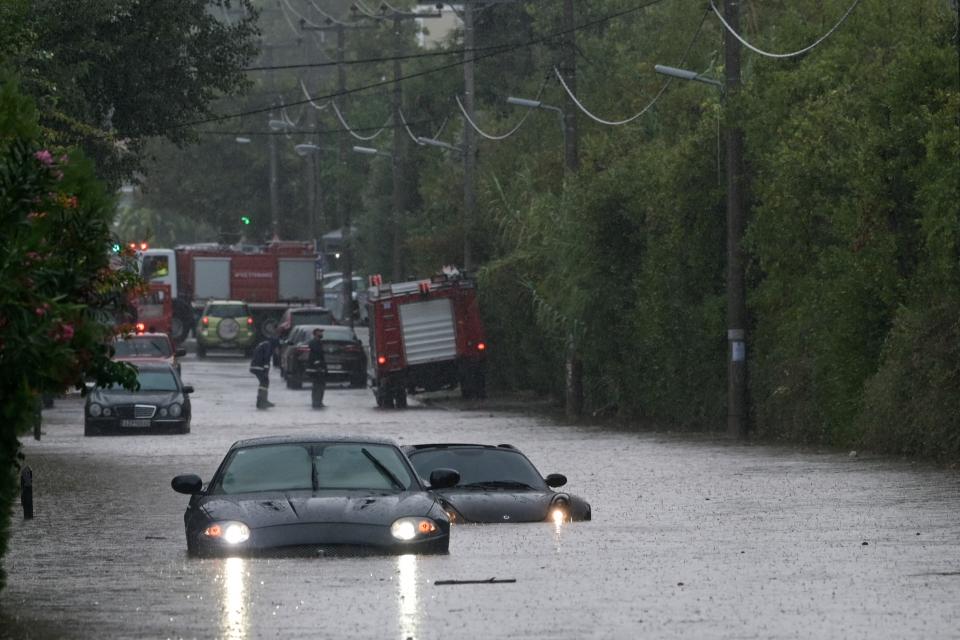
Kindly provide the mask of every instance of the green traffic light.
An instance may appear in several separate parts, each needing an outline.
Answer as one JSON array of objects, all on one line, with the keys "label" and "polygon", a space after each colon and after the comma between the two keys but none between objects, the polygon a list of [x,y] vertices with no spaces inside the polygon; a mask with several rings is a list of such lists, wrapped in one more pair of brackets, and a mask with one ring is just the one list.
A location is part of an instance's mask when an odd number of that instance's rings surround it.
[{"label": "green traffic light", "polygon": [[241,219],[242,224],[246,225],[250,225],[251,223],[251,219],[247,216],[241,216],[240,221]]},{"label": "green traffic light", "polygon": [[112,252],[115,253],[120,253],[121,249],[121,245],[118,243],[114,243],[112,246]]}]

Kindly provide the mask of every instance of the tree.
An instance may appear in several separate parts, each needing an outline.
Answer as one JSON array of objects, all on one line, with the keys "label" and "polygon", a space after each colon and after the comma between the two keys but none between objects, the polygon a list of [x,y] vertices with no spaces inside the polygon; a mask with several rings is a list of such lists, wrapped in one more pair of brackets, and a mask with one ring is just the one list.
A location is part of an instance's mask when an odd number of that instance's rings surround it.
[{"label": "tree", "polygon": [[211,116],[210,102],[219,95],[235,91],[247,85],[242,69],[256,51],[256,12],[249,0],[35,0],[31,2],[16,0],[0,13],[0,33],[9,32],[15,37],[0,52],[23,73],[23,89],[37,100],[41,124],[52,144],[79,146],[96,162],[98,173],[115,185],[141,170],[146,139],[161,136],[181,146],[196,137],[190,123]]},{"label": "tree", "polygon": [[40,394],[58,394],[71,387],[82,388],[87,377],[99,383],[136,384],[132,369],[110,359],[108,343],[116,331],[112,319],[122,311],[137,280],[134,271],[112,263],[110,226],[114,204],[94,175],[93,165],[78,151],[50,148],[43,143],[33,102],[20,94],[14,81],[5,74],[0,77],[0,226],[5,231],[0,237],[0,397],[4,398],[0,410],[0,556],[6,549],[11,504],[16,491],[18,464],[21,458],[18,436],[30,430]]}]

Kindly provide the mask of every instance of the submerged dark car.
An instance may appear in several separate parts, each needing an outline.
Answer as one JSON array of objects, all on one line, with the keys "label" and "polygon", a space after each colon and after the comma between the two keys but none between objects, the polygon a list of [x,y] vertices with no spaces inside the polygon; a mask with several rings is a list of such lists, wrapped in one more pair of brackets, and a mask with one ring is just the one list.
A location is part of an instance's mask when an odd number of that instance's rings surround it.
[{"label": "submerged dark car", "polygon": [[138,390],[128,390],[121,387],[93,387],[87,395],[84,410],[84,436],[91,436],[109,433],[128,434],[154,432],[186,434],[190,432],[191,408],[189,395],[194,391],[192,386],[183,384],[173,365],[166,362],[153,362],[143,361],[133,365],[137,370]]},{"label": "submerged dark car", "polygon": [[449,444],[419,444],[403,448],[420,475],[441,467],[456,470],[461,478],[453,487],[435,490],[453,523],[506,523],[546,521],[561,522],[591,519],[591,506],[580,497],[567,493],[553,491],[551,487],[561,487],[568,481],[562,474],[551,474],[543,478],[532,463],[521,452],[511,445]]},{"label": "submerged dark car", "polygon": [[[171,483],[174,490],[191,496],[184,518],[188,554],[194,555],[329,554],[398,553],[447,553],[450,523],[446,513],[397,445],[387,439],[275,436],[238,441],[232,445],[209,484],[204,487],[201,479],[194,474],[176,476]],[[455,485],[460,476],[450,469],[434,469],[429,475],[433,489]]]}]

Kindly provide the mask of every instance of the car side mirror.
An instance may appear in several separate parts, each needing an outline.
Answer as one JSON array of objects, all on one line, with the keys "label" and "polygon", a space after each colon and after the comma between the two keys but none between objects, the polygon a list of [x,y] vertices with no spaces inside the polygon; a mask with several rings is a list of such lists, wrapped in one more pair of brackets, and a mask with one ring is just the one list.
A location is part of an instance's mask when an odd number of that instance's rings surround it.
[{"label": "car side mirror", "polygon": [[194,387],[191,385],[184,385],[183,388],[183,393],[186,394],[190,394],[194,393]]},{"label": "car side mirror", "polygon": [[550,487],[561,487],[567,483],[567,478],[562,474],[553,473],[548,475],[545,479],[546,484]]},{"label": "car side mirror", "polygon": [[434,469],[430,474],[429,481],[431,489],[441,489],[455,486],[460,480],[460,475],[458,471],[447,468]]},{"label": "car side mirror", "polygon": [[171,482],[172,488],[179,493],[190,495],[194,495],[201,492],[203,484],[201,478],[194,474],[186,474],[175,476]]},{"label": "car side mirror", "polygon": [[187,354],[187,350],[184,348],[177,348],[175,351],[175,356],[178,357],[185,357]]}]

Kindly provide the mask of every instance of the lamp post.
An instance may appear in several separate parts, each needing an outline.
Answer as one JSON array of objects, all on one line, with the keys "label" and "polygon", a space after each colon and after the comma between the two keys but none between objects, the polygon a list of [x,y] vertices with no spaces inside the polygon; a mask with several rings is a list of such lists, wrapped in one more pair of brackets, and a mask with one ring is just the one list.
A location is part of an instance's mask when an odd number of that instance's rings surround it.
[{"label": "lamp post", "polygon": [[[726,280],[727,296],[727,376],[728,380],[727,423],[727,434],[737,438],[744,438],[747,434],[747,420],[746,380],[747,370],[746,337],[746,313],[744,271],[741,244],[745,224],[741,188],[744,181],[742,155],[743,133],[738,127],[727,124],[725,128],[726,156],[726,230],[727,276]],[[717,87],[722,91],[725,100],[738,90],[740,78],[739,65],[739,49],[734,38],[727,35],[726,60],[726,75],[724,83],[700,75],[695,72],[656,64],[655,69],[658,73],[686,80],[706,83]],[[725,2],[726,19],[735,30],[738,26],[738,10],[736,2]]]},{"label": "lamp post", "polygon": [[[579,351],[575,332],[571,329],[568,335],[568,345],[566,357],[566,412],[569,418],[576,418],[581,415],[583,403],[583,365],[579,355]],[[508,104],[533,109],[540,109],[554,112],[558,114],[563,137],[564,167],[565,172],[571,174],[576,172],[579,166],[576,141],[577,136],[575,123],[571,125],[572,118],[561,108],[545,104],[540,101],[510,96],[507,100]]]}]

